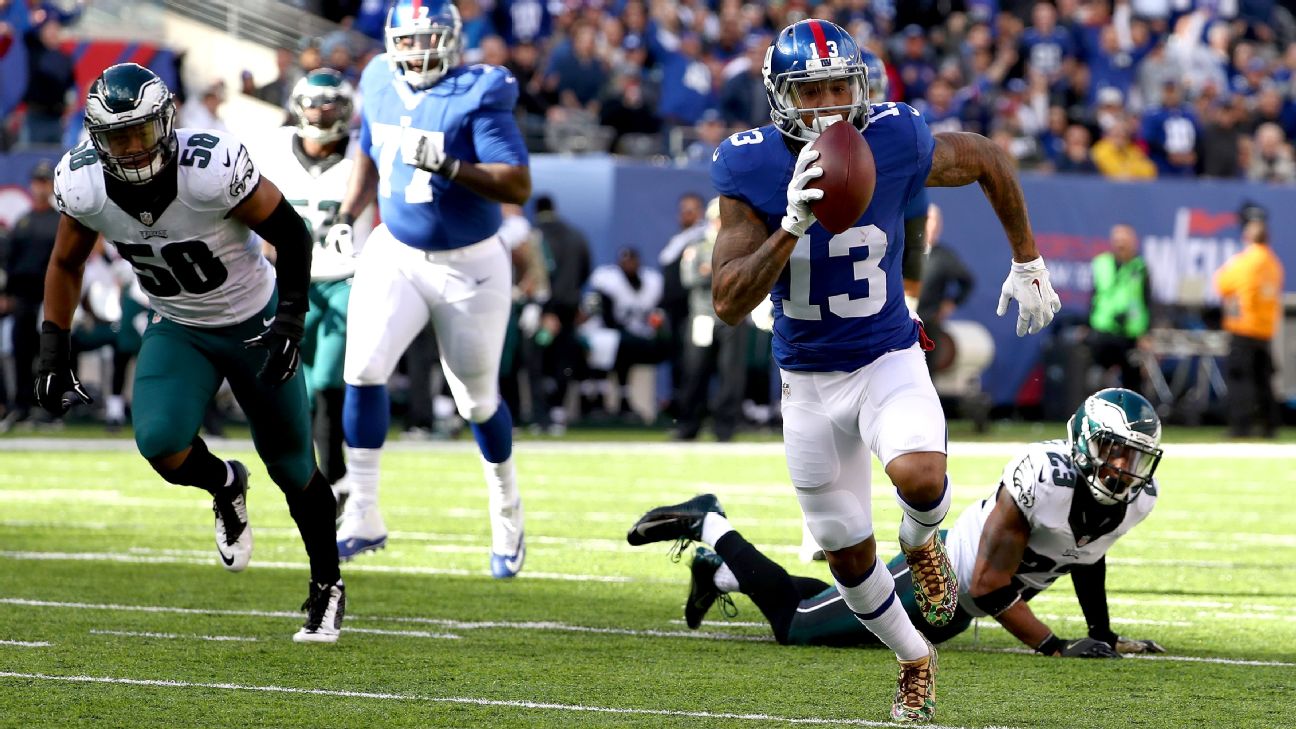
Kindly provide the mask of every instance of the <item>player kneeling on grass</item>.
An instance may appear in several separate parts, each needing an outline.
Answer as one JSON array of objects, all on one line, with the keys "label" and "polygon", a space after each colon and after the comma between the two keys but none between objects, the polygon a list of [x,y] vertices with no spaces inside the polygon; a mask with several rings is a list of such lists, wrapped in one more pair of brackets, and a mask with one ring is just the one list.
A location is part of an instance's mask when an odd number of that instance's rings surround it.
[{"label": "player kneeling on grass", "polygon": [[[273,183],[261,177],[242,144],[223,132],[174,129],[175,104],[162,79],[142,66],[129,63],[109,67],[91,84],[86,104],[86,125],[91,140],[66,153],[56,169],[55,200],[62,214],[47,274],[36,393],[40,406],[59,417],[75,402],[92,402],[74,374],[69,328],[80,295],[84,265],[100,233],[131,263],[154,311],[143,337],[135,371],[133,425],[138,450],[169,483],[200,488],[212,495],[218,556],[227,570],[242,571],[250,560],[252,541],[246,502],[248,471],[240,462],[217,459],[197,434],[206,408],[225,379],[250,421],[253,442],[272,480],[282,489],[309,556],[311,577],[304,626],[293,636],[297,642],[336,642],[346,605],[335,542],[335,499],[313,456],[304,379],[297,374],[313,245],[305,225]],[[251,229],[279,252],[273,269],[251,239]]]},{"label": "player kneeling on grass", "polygon": [[[1068,424],[1068,439],[1032,443],[1005,467],[1001,481],[989,497],[966,508],[950,532],[942,535],[960,582],[959,606],[951,623],[937,628],[924,620],[912,596],[911,576],[902,554],[887,565],[896,581],[896,593],[914,625],[934,644],[963,632],[975,617],[990,615],[1030,648],[1050,657],[1118,658],[1123,653],[1164,653],[1155,641],[1125,639],[1111,630],[1105,587],[1105,555],[1114,543],[1149,514],[1158,496],[1153,474],[1161,458],[1159,418],[1146,399],[1130,390],[1110,388],[1086,398]],[[691,565],[692,580],[684,612],[688,626],[696,629],[711,606],[731,592],[745,593],[766,616],[779,643],[797,645],[871,645],[879,642],[846,605],[835,587],[815,578],[792,576],[732,529],[715,497],[707,494],[674,506],[659,507],[645,514],[627,534],[631,545],[679,539],[705,542],[716,550],[698,547]],[[1028,607],[1027,601],[1069,572],[1088,627],[1088,638],[1058,638]]]}]

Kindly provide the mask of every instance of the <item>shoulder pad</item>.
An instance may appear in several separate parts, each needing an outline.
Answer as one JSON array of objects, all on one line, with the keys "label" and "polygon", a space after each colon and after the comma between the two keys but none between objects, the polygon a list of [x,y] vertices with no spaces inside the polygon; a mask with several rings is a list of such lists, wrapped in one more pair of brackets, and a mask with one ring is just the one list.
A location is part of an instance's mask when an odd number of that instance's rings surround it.
[{"label": "shoulder pad", "polygon": [[482,90],[481,105],[483,109],[499,110],[512,112],[516,106],[519,95],[519,90],[517,80],[510,71],[502,67],[480,64],[473,69],[481,67],[482,71],[477,83]]},{"label": "shoulder pad", "polygon": [[103,177],[104,172],[97,153],[91,143],[87,140],[63,155],[55,170],[54,191],[56,208],[62,213],[74,218],[97,214],[103,207],[107,199],[106,189]]},{"label": "shoulder pad", "polygon": [[229,133],[206,130],[178,130],[179,140],[180,192],[196,209],[211,210],[228,210],[237,205],[259,183],[259,172],[245,146]]},{"label": "shoulder pad", "polygon": [[358,85],[362,88],[369,84],[380,83],[385,83],[391,78],[391,67],[386,53],[381,53],[372,58],[363,71]]},{"label": "shoulder pad", "polygon": [[780,181],[790,170],[779,170],[779,176],[771,181],[764,176],[752,174],[768,164],[771,156],[767,145],[782,144],[781,134],[772,125],[738,132],[726,138],[717,148],[713,156],[711,171],[713,185],[719,193],[728,197],[744,200],[754,205],[758,204],[763,196],[753,189],[752,181],[780,187],[786,184],[786,180]]},{"label": "shoulder pad", "polygon": [[1043,490],[1051,481],[1053,467],[1049,454],[1049,448],[1043,443],[1032,443],[1019,455],[1011,460],[1005,467],[1000,484],[1008,491],[1024,514],[1029,515],[1043,495]]},{"label": "shoulder pad", "polygon": [[601,266],[596,267],[592,272],[589,279],[589,285],[591,289],[602,292],[606,292],[615,287],[620,278],[620,273],[616,265],[606,264]]}]

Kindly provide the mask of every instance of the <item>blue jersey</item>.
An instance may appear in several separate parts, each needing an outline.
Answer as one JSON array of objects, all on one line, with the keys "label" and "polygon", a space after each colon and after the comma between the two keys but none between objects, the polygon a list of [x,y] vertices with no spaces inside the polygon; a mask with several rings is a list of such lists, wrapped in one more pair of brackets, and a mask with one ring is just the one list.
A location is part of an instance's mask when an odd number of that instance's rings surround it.
[{"label": "blue jersey", "polygon": [[[775,317],[773,351],[778,366],[789,371],[854,371],[890,351],[905,349],[917,342],[917,329],[904,302],[902,268],[905,210],[924,185],[931,166],[934,139],[918,113],[906,104],[891,102],[873,105],[865,137],[874,155],[877,171],[877,186],[870,205],[854,228],[834,236],[816,222],[801,239],[771,293]],[[717,149],[712,167],[712,182],[720,194],[745,202],[764,218],[768,232],[777,230],[787,207],[786,191],[797,158],[774,125],[733,134]]]},{"label": "blue jersey", "polygon": [[443,134],[445,153],[462,161],[527,165],[528,158],[523,139],[512,114],[519,94],[516,80],[507,69],[483,64],[454,68],[428,89],[417,91],[394,76],[384,54],[369,62],[361,78],[360,93],[363,100],[359,140],[361,149],[373,159],[379,172],[378,204],[381,218],[396,239],[420,250],[442,250],[459,248],[484,240],[498,231],[502,221],[499,204],[445,178],[403,163],[401,152],[402,126]]}]

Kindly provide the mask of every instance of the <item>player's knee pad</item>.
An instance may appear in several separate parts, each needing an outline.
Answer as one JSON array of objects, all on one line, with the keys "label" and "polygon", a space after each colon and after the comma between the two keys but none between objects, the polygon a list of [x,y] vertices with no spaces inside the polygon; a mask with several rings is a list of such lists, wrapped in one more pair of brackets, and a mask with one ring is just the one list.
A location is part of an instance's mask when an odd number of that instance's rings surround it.
[{"label": "player's knee pad", "polygon": [[460,417],[469,422],[479,424],[488,421],[495,413],[498,409],[499,405],[499,401],[495,400],[489,403],[474,400],[469,402],[462,403],[456,402],[456,407]]},{"label": "player's knee pad", "polygon": [[846,489],[827,487],[816,489],[806,489],[797,487],[797,496],[805,516],[807,526],[818,544],[825,550],[836,551],[859,544],[873,534],[870,505],[865,494],[862,502],[860,496]]},{"label": "player's knee pad", "polygon": [[299,453],[297,454],[287,454],[264,461],[269,477],[282,491],[289,494],[299,492],[305,488],[316,471],[316,466],[312,453]]},{"label": "player's knee pad", "polygon": [[195,433],[186,433],[182,430],[169,425],[166,421],[161,419],[147,420],[137,419],[134,423],[134,436],[139,453],[151,463],[155,460],[181,452],[190,447]]}]

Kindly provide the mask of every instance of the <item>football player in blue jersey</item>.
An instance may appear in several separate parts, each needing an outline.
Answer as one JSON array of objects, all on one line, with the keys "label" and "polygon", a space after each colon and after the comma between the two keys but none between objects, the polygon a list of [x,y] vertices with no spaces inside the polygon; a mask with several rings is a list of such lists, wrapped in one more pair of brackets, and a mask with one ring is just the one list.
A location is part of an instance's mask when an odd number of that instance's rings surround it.
[{"label": "football player in blue jersey", "polygon": [[[910,621],[896,598],[894,580],[876,553],[870,505],[870,452],[878,456],[895,487],[904,514],[898,537],[913,574],[915,602],[932,625],[948,624],[957,606],[957,579],[936,532],[951,503],[946,470],[945,420],[919,344],[921,328],[905,307],[902,277],[905,208],[924,186],[963,186],[978,181],[1001,221],[1012,249],[1012,269],[1002,288],[997,312],[1002,315],[1013,298],[1019,303],[1018,335],[1039,332],[1061,306],[1034,242],[1022,193],[1009,158],[984,137],[963,132],[933,136],[916,111],[901,102],[870,105],[866,65],[851,34],[829,22],[810,18],[783,29],[768,51],[763,73],[774,124],[734,134],[717,149],[712,167],[713,182],[721,196],[721,227],[714,254],[713,298],[718,316],[733,325],[770,295],[775,317],[773,349],[782,377],[784,436],[788,469],[811,532],[824,551],[846,605],[896,654],[902,666],[890,716],[897,721],[930,721],[935,713],[936,652]],[[807,185],[822,174],[812,143],[830,123],[850,123],[862,131],[876,159],[877,185],[870,205],[855,226],[835,236],[817,224],[810,205],[826,193]]]},{"label": "football player in blue jersey", "polygon": [[461,66],[462,28],[457,8],[443,0],[399,0],[388,14],[385,51],[366,67],[359,84],[363,100],[356,167],[329,239],[339,248],[348,248],[353,217],[376,197],[382,222],[370,235],[358,259],[350,302],[344,376],[346,391],[343,418],[351,492],[337,535],[339,554],[344,560],[385,545],[388,533],[378,510],[379,458],[388,427],[389,405],[385,386],[404,350],[430,320],[440,344],[441,362],[460,415],[469,422],[482,455],[488,488],[492,537],[490,568],[496,578],[514,577],[525,558],[522,510],[512,457],[512,419],[498,392],[498,369],[511,307],[511,265],[508,251],[497,234],[502,222],[500,203],[524,204],[532,191],[527,152],[512,113],[519,93],[516,79],[504,68],[487,65]]}]

